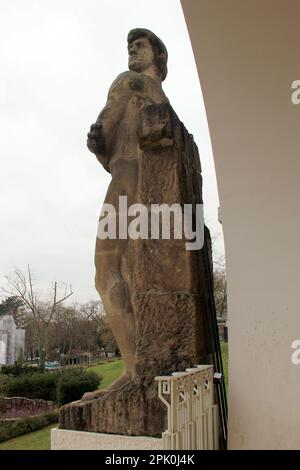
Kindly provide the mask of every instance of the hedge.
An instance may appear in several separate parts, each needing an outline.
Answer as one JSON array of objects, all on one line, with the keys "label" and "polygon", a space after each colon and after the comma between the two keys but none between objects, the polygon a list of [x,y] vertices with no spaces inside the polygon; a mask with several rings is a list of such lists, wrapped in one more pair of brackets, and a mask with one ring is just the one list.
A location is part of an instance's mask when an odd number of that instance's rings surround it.
[{"label": "hedge", "polygon": [[56,392],[58,377],[58,375],[46,372],[41,373],[39,372],[35,372],[31,374],[26,374],[10,379],[5,388],[6,396],[15,397],[37,398],[42,399],[49,401],[56,401]]},{"label": "hedge", "polygon": [[21,397],[41,399],[56,402],[61,405],[74,401],[79,400],[85,392],[95,391],[103,378],[93,371],[87,371],[78,367],[70,369],[66,369],[54,372],[35,372],[31,374],[25,374],[18,377],[12,377],[4,387],[4,395],[10,397]]},{"label": "hedge", "polygon": [[26,364],[22,365],[15,363],[17,364],[12,365],[8,364],[9,365],[2,365],[0,371],[1,374],[6,375],[11,375],[16,377],[27,373],[32,374],[33,372],[37,372],[38,370],[37,368]]},{"label": "hedge", "polygon": [[14,421],[9,421],[0,423],[0,442],[2,442],[12,438],[20,436],[27,433],[35,431],[44,427],[52,423],[56,423],[58,420],[58,412],[54,412],[50,413],[46,413],[38,416],[21,418]]},{"label": "hedge", "polygon": [[82,397],[85,392],[93,391],[97,389],[102,379],[96,372],[92,371],[87,372],[82,369],[72,369],[66,370],[61,375],[58,381],[57,386],[57,403],[61,406],[70,402],[78,400]]}]

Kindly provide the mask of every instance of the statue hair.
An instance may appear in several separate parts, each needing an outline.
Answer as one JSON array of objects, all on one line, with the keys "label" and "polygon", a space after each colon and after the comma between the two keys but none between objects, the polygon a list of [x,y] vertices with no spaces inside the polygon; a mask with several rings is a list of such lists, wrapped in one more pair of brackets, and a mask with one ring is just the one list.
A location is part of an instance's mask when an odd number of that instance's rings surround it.
[{"label": "statue hair", "polygon": [[155,64],[159,71],[162,81],[166,78],[168,70],[167,69],[167,65],[168,55],[167,50],[163,42],[151,31],[147,29],[141,28],[137,28],[132,30],[128,33],[127,41],[129,45],[138,38],[145,37],[148,39],[153,49],[155,60]]}]

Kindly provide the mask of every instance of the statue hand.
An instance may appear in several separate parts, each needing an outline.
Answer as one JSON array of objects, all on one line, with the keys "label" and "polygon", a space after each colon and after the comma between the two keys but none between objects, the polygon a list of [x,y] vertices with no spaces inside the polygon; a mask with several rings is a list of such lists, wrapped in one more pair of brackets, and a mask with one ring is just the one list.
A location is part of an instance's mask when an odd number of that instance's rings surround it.
[{"label": "statue hand", "polygon": [[100,124],[96,123],[91,125],[90,131],[87,135],[88,139],[87,142],[87,146],[90,151],[95,154],[101,154],[103,151],[104,144],[104,140],[101,131],[102,126]]}]

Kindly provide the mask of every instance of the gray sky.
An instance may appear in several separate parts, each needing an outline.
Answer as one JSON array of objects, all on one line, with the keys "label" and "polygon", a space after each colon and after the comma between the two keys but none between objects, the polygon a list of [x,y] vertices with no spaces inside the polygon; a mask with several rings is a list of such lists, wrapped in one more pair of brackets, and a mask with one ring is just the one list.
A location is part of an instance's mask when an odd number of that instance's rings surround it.
[{"label": "gray sky", "polygon": [[[207,223],[213,235],[221,232],[221,227],[217,220],[218,198],[211,147],[201,92],[189,38],[179,0],[75,0],[0,0],[0,140],[1,180],[0,285],[5,285],[4,276],[17,267],[24,270],[29,262],[40,289],[46,289],[55,280],[71,283],[74,291],[72,301],[84,302],[98,297],[94,284],[94,246],[98,218],[110,177],[86,147],[86,134],[105,103],[109,86],[118,74],[127,69],[127,33],[131,28],[144,27],[150,29],[164,41],[169,53],[168,75],[163,87],[175,110],[189,131],[193,134],[198,145],[203,169],[205,214]],[[215,246],[220,253],[223,249],[221,234]]]}]

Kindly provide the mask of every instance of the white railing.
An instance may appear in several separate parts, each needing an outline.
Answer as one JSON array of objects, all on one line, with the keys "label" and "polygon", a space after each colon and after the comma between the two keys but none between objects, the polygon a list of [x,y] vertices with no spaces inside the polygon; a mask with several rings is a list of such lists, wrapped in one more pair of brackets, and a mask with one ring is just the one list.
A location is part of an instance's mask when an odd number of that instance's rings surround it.
[{"label": "white railing", "polygon": [[218,407],[214,401],[213,366],[207,365],[203,365],[188,369],[184,372],[178,372],[174,373],[170,376],[160,376],[155,378],[158,383],[158,395],[160,399],[167,407],[168,419],[168,428],[162,435],[164,450],[186,450],[219,449]]}]

